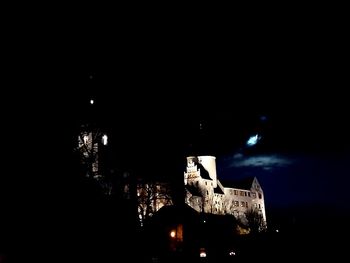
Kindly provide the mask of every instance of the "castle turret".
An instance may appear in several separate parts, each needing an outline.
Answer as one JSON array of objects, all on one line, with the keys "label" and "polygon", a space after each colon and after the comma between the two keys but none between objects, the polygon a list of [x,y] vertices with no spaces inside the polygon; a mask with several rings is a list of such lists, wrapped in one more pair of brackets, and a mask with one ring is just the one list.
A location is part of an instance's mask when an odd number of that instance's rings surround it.
[{"label": "castle turret", "polygon": [[213,181],[213,187],[216,188],[217,186],[217,181],[216,162],[216,157],[214,156],[198,156],[198,161],[208,172],[210,177]]}]

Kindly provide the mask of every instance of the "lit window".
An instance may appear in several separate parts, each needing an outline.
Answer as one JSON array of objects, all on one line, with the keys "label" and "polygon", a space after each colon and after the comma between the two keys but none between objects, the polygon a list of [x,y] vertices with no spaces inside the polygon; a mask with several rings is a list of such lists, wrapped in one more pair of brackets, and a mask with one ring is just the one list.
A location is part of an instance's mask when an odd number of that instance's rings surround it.
[{"label": "lit window", "polygon": [[84,142],[84,144],[87,144],[88,142],[88,136],[86,134],[83,138]]},{"label": "lit window", "polygon": [[103,145],[107,145],[108,141],[108,137],[105,133],[102,137],[102,141]]},{"label": "lit window", "polygon": [[170,236],[173,238],[175,238],[176,234],[175,230],[173,230],[170,232]]}]

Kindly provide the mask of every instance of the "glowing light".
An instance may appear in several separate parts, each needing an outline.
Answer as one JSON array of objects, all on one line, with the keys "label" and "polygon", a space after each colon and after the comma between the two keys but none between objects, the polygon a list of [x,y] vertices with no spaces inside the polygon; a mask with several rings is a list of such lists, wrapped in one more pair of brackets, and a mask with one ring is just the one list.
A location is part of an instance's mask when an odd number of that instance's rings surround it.
[{"label": "glowing light", "polygon": [[277,234],[279,231],[277,228],[276,230]]},{"label": "glowing light", "polygon": [[106,134],[102,136],[102,141],[103,145],[107,145],[108,141],[108,137]]},{"label": "glowing light", "polygon": [[200,257],[203,258],[207,256],[206,252],[204,248],[201,248],[200,251]]},{"label": "glowing light", "polygon": [[173,229],[170,233],[170,235],[173,239],[174,237],[175,239],[176,233]]},{"label": "glowing light", "polygon": [[256,145],[258,141],[260,138],[258,135],[258,134],[255,135],[250,137],[247,142],[247,144],[246,142],[247,146],[252,146]]},{"label": "glowing light", "polygon": [[91,106],[92,105],[94,104],[94,100],[92,98],[90,101]]},{"label": "glowing light", "polygon": [[85,144],[89,143],[88,142],[89,137],[86,135],[83,137],[84,143]]},{"label": "glowing light", "polygon": [[235,256],[237,254],[233,251],[230,251],[229,254],[231,256]]}]

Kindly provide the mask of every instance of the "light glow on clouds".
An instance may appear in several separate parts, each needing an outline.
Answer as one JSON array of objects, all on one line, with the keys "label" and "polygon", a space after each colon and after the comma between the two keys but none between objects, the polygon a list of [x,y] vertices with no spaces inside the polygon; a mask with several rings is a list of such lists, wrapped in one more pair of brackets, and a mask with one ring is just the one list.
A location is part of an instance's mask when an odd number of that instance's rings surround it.
[{"label": "light glow on clouds", "polygon": [[271,170],[272,168],[276,168],[285,167],[291,164],[292,164],[292,160],[281,156],[275,155],[254,156],[248,157],[243,157],[243,155],[235,155],[233,161],[231,165],[231,167],[260,167],[264,169],[265,170]]}]

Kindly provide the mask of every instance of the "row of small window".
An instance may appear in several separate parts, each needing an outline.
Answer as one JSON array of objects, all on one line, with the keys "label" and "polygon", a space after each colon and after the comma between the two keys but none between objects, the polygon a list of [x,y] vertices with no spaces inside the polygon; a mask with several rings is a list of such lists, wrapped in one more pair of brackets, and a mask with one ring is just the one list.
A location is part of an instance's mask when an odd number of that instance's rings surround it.
[{"label": "row of small window", "polygon": [[[247,207],[248,209],[248,203],[247,202],[241,201],[241,207]],[[234,206],[237,207],[239,206],[239,201],[234,201]]]},{"label": "row of small window", "polygon": [[[238,195],[238,191],[239,193],[239,195],[242,196],[246,196],[254,198],[256,198],[256,193],[254,192],[244,191],[240,191],[231,189],[230,192],[230,194]],[[262,199],[262,195],[263,194],[259,193],[258,194],[259,199]]]},{"label": "row of small window", "polygon": [[[248,202],[242,201],[241,200],[241,204],[240,206],[243,207],[244,207],[248,208]],[[255,208],[259,208],[259,209],[261,208],[261,204],[256,204],[255,202],[254,207]],[[239,206],[239,205],[239,201],[234,201],[234,206],[237,207]]]}]

